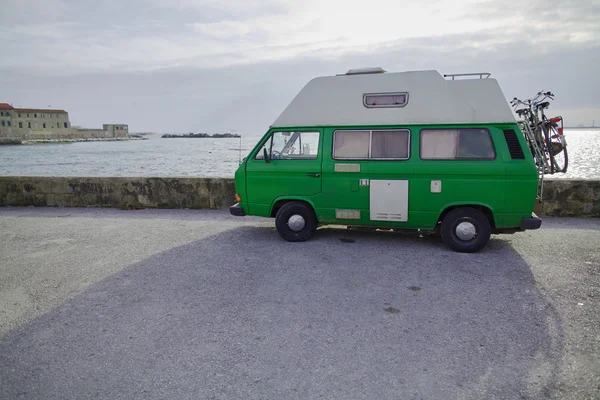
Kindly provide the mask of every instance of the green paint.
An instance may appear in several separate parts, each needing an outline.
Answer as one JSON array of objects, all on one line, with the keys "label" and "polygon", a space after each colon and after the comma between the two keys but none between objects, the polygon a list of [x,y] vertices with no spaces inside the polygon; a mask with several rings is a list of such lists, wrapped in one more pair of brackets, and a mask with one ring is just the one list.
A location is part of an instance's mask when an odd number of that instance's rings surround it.
[{"label": "green paint", "polygon": [[[518,228],[522,219],[531,217],[536,198],[538,178],[533,159],[527,147],[524,137],[516,124],[504,124],[388,126],[295,127],[270,129],[256,145],[239,167],[235,174],[236,191],[242,198],[240,204],[246,215],[273,217],[280,203],[291,200],[301,200],[311,205],[315,211],[319,224],[336,224],[429,230],[435,228],[443,213],[453,207],[468,205],[480,206],[489,210],[496,228]],[[333,132],[337,129],[410,129],[410,157],[406,160],[336,160],[332,158],[333,144]],[[489,130],[496,155],[494,160],[422,160],[420,156],[420,135],[422,129],[443,129],[472,128]],[[369,211],[369,186],[358,185],[360,179],[400,179],[409,181],[408,202],[408,218],[407,222],[371,221]],[[274,159],[269,162],[255,158],[274,132],[319,132],[318,155],[315,159],[288,160]],[[511,159],[503,131],[507,129],[514,129],[525,154],[525,159]],[[360,210],[360,220],[336,219],[336,209]],[[360,164],[360,172],[335,172],[335,164]],[[442,193],[431,193],[431,180],[442,181]]]}]

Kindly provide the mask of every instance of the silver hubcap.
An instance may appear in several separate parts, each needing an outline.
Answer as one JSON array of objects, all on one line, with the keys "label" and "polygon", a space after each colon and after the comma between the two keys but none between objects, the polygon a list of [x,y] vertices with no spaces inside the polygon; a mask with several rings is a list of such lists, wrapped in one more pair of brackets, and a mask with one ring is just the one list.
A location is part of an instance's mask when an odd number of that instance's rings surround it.
[{"label": "silver hubcap", "polygon": [[476,235],[476,227],[470,222],[461,222],[456,228],[456,235],[460,240],[467,241],[473,239]]},{"label": "silver hubcap", "polygon": [[290,229],[296,232],[300,231],[301,230],[305,227],[305,219],[300,215],[293,215],[289,218],[288,223],[288,227],[289,225]]}]

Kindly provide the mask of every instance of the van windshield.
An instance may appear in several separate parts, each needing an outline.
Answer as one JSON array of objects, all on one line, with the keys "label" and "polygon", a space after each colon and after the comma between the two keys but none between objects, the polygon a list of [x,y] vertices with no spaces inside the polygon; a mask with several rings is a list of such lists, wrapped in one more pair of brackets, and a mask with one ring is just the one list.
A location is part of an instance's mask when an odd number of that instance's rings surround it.
[{"label": "van windshield", "polygon": [[270,159],[316,159],[318,155],[319,137],[319,132],[313,131],[303,131],[299,132],[274,132],[257,154],[255,159],[264,159],[264,150],[265,148]]}]

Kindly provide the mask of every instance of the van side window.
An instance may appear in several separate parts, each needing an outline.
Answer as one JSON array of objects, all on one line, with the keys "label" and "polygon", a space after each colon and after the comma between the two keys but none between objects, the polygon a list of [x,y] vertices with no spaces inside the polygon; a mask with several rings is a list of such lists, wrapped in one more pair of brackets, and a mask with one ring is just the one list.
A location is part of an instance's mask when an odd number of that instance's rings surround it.
[{"label": "van side window", "polygon": [[333,159],[356,159],[405,160],[409,158],[410,131],[405,129],[398,129],[394,130],[339,130],[334,132],[333,155]]},{"label": "van side window", "polygon": [[334,135],[333,158],[344,159],[368,159],[369,153],[370,131],[336,131]]},{"label": "van side window", "polygon": [[494,146],[488,129],[424,129],[420,131],[420,158],[424,160],[494,160],[496,157]]},{"label": "van side window", "polygon": [[409,130],[397,130],[393,131],[372,131],[371,154],[371,158],[380,159],[407,159],[409,154]]},{"label": "van side window", "polygon": [[270,159],[293,159],[297,160],[306,159],[317,159],[318,155],[319,142],[320,132],[314,131],[282,132],[274,132],[256,155],[255,159],[261,160],[264,159],[264,150],[265,148]]}]

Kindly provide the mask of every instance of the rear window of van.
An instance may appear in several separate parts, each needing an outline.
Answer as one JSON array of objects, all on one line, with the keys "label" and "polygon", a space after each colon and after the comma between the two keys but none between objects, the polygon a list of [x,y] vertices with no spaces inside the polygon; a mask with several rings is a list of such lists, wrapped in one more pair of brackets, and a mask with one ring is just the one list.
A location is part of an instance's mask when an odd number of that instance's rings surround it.
[{"label": "rear window of van", "polygon": [[493,160],[497,157],[489,130],[485,129],[469,129],[424,129],[420,131],[420,158],[424,160]]}]

